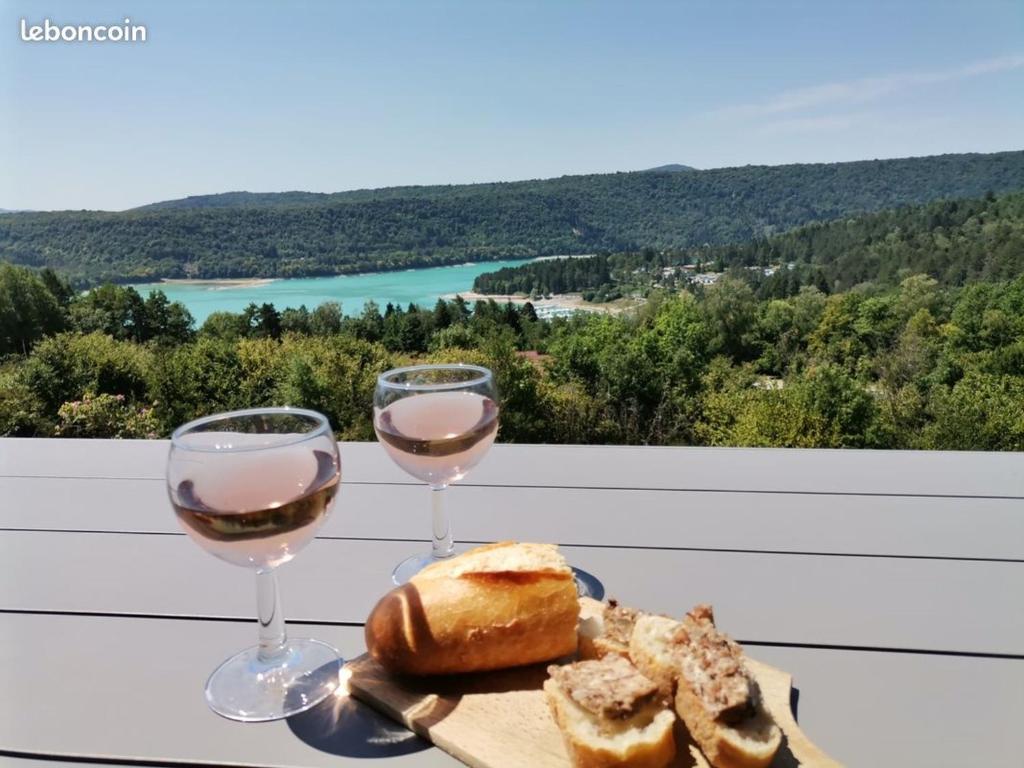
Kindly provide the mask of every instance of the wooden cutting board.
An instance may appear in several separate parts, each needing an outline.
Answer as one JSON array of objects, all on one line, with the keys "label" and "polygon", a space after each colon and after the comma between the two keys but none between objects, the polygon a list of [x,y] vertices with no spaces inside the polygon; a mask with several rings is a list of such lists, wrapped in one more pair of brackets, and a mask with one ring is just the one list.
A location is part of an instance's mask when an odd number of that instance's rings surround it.
[{"label": "wooden cutting board", "polygon": [[[348,684],[352,695],[399,722],[472,768],[571,768],[560,733],[549,712],[542,689],[548,664],[478,674],[428,678],[395,678],[365,654],[347,664],[351,675]],[[772,767],[777,768],[807,767],[828,768],[841,765],[823,753],[801,732],[790,709],[791,679],[787,673],[748,658],[749,667],[759,683],[764,703],[786,736]],[[676,733],[677,755],[672,768],[695,767],[711,768],[679,722]]]}]

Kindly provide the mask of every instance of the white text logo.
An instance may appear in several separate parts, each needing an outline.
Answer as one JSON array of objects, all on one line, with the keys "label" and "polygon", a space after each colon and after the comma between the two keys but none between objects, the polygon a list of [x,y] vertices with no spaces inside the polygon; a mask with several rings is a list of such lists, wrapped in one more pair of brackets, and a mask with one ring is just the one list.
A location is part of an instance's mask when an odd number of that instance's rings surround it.
[{"label": "white text logo", "polygon": [[28,25],[23,17],[20,21],[21,40],[28,42],[145,42],[147,38],[147,30],[144,25],[134,24],[126,17],[121,25],[66,25],[54,24],[48,19],[44,19],[42,24]]}]

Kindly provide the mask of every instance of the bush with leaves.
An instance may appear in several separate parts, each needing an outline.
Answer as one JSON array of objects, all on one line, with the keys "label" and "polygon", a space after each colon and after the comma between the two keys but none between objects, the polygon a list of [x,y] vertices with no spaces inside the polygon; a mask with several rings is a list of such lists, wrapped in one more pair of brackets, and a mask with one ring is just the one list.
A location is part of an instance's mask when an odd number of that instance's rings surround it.
[{"label": "bush with leaves", "polygon": [[20,377],[17,367],[9,366],[0,370],[0,436],[8,437],[45,435],[53,432],[52,422],[45,414],[45,406],[28,385]]},{"label": "bush with leaves", "polygon": [[936,388],[929,406],[932,419],[923,429],[919,442],[914,447],[949,450],[1024,451],[1024,379],[1018,376],[996,375],[971,370],[950,390]]},{"label": "bush with leaves", "polygon": [[58,421],[53,434],[62,437],[89,438],[126,438],[153,439],[160,436],[158,423],[152,406],[130,403],[123,395],[95,394],[88,392],[81,399],[65,403],[58,409]]},{"label": "bush with leaves", "polygon": [[122,395],[131,401],[147,401],[148,381],[154,358],[153,352],[146,347],[127,341],[118,341],[104,334],[62,333],[46,339],[37,345],[20,370],[20,379],[40,400],[49,413],[55,414],[60,405],[69,401],[82,399],[86,392],[98,394]]},{"label": "bush with leaves", "polygon": [[810,369],[803,377],[786,382],[781,388],[765,387],[746,392],[739,399],[740,408],[724,442],[730,445],[762,447],[850,448],[875,446],[878,440],[877,407],[871,394],[845,371],[833,364]]}]

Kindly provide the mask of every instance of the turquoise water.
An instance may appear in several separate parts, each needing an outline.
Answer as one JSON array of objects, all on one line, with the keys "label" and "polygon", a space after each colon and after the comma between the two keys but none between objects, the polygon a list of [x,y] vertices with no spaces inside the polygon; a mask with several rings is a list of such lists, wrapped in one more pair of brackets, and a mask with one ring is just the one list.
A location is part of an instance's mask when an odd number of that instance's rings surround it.
[{"label": "turquoise water", "polygon": [[345,314],[359,314],[368,300],[376,301],[383,308],[388,302],[405,305],[411,302],[431,308],[440,296],[469,291],[476,276],[508,266],[516,266],[526,262],[506,260],[471,264],[400,271],[317,278],[280,279],[266,284],[250,286],[192,285],[158,283],[136,284],[135,288],[145,297],[153,289],[162,290],[170,300],[184,303],[199,325],[214,311],[240,312],[250,303],[272,303],[279,310],[304,304],[309,310],[326,301],[340,302]]}]

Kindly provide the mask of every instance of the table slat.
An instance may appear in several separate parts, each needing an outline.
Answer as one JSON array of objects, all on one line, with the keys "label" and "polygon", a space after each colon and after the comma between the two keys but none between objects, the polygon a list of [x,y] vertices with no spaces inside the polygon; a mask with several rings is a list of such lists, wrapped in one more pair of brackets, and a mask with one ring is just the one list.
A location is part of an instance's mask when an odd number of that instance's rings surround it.
[{"label": "table slat", "polygon": [[[1005,499],[834,496],[826,498],[797,494],[709,493],[678,491],[645,491],[466,487],[451,487],[448,503],[457,537],[469,541],[512,539],[582,545],[608,545],[943,557],[1024,559],[1024,502]],[[169,507],[163,480],[112,481],[38,478],[0,478],[0,528],[182,533]],[[320,531],[321,536],[421,540],[429,535],[428,491],[421,487],[343,484],[334,512]]]},{"label": "table slat", "polygon": [[[0,697],[0,749],[110,758],[154,759],[301,768],[353,764],[356,759],[321,751],[300,740],[285,722],[240,726],[207,712],[200,690],[207,674],[221,659],[252,641],[252,627],[225,622],[52,616],[4,615],[0,619],[0,677],[5,689],[27,695]],[[1018,765],[1019,713],[1024,710],[1024,663],[1003,660],[800,649],[748,648],[751,656],[790,671],[800,692],[798,713],[803,730],[822,748],[850,765],[983,765],[993,768]],[[344,742],[351,753],[371,735],[383,742],[405,743],[402,729],[371,717],[361,705],[341,701],[331,707],[350,707],[337,717],[326,707],[310,716],[301,732],[320,732],[323,746],[336,748]],[[348,657],[362,651],[361,628],[291,626],[294,634],[315,636],[333,643]],[[416,768],[457,764],[438,750],[433,749],[380,762]],[[80,679],[82,659],[89,659],[95,685],[67,685],[68,679]],[[53,697],[37,695],[40,690],[60,691],[60,706],[53,706]]]},{"label": "table slat", "polygon": [[[1024,567],[1016,563],[950,561],[568,547],[562,549],[570,562],[600,577],[611,596],[645,609],[681,614],[697,602],[713,602],[722,627],[742,640],[1024,655],[1024,611],[1020,611],[1019,596],[1024,593]],[[194,616],[252,616],[254,597],[253,577],[247,570],[224,564],[204,552],[187,537],[39,532],[0,533],[0,558],[8,575],[0,584],[0,608]],[[296,619],[362,623],[378,597],[390,588],[391,567],[425,545],[406,542],[317,540],[280,571],[286,616]]]},{"label": "table slat", "polygon": [[[514,445],[497,445],[466,481],[483,485],[768,491],[824,493],[903,494],[1024,497],[1024,453],[1006,453],[776,449]],[[168,441],[132,441],[0,438],[0,476],[104,477],[119,478],[163,477]],[[360,482],[415,483],[393,464],[376,443],[341,443],[341,449],[347,480]]]},{"label": "table slat", "polygon": [[[238,724],[209,712],[201,691],[207,675],[225,658],[256,640],[253,626],[225,622],[156,620],[17,615],[0,615],[0,685],[6,694],[0,698],[0,749],[51,755],[141,760],[170,760],[191,764],[206,762],[229,765],[326,768],[339,765],[366,765],[366,757],[387,755],[387,750],[373,748],[373,739],[416,751],[384,761],[388,765],[424,768],[458,766],[459,762],[419,741],[407,731],[345,696],[318,712],[321,721],[331,715],[331,706],[347,707],[347,716],[332,735],[328,722],[316,728],[320,739],[349,755],[326,752],[299,739],[286,722]],[[334,645],[346,657],[363,653],[362,629],[343,627],[292,627],[293,636],[314,636]],[[308,730],[318,724],[307,717],[294,723]]]}]

